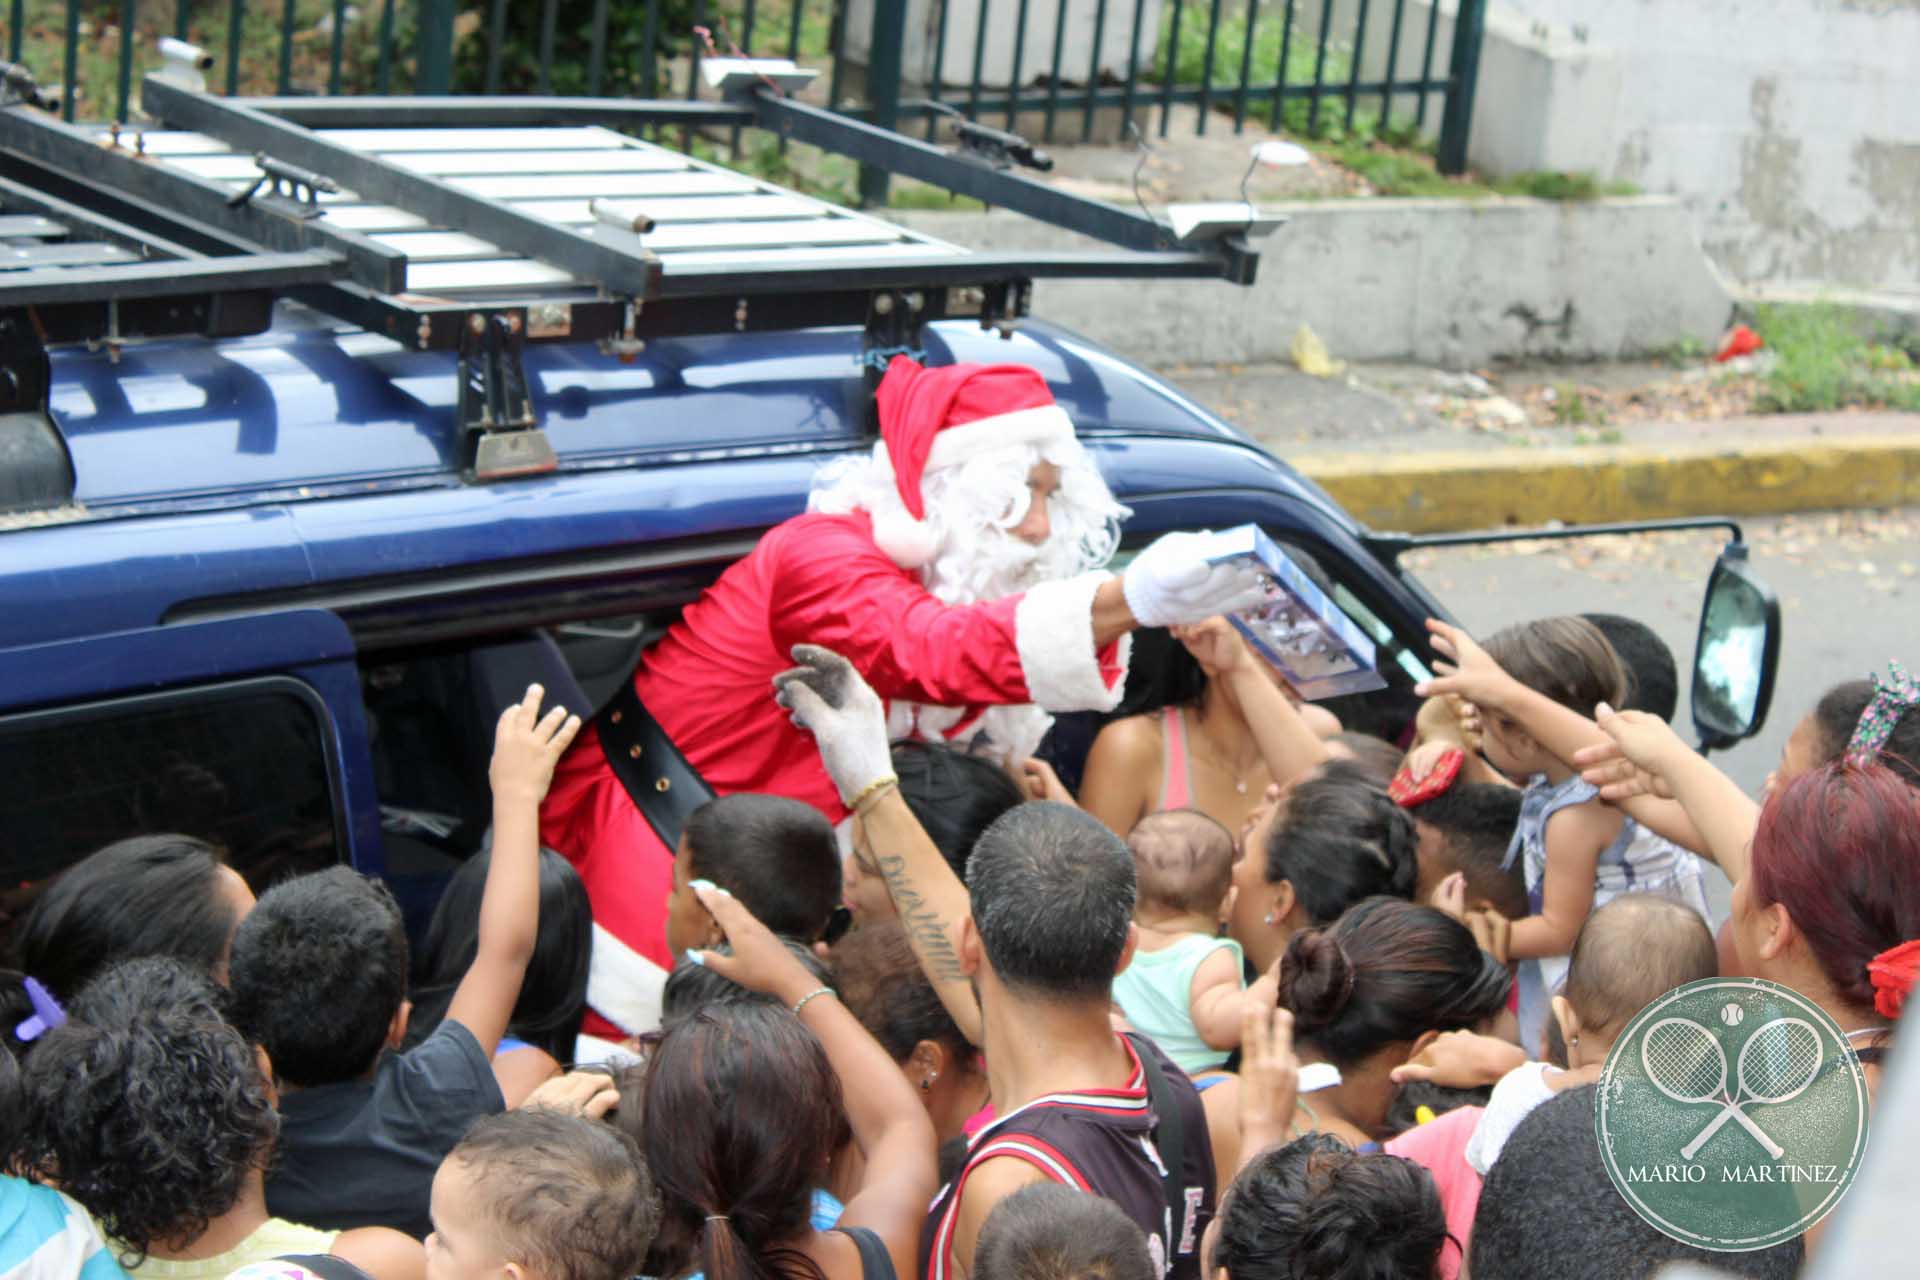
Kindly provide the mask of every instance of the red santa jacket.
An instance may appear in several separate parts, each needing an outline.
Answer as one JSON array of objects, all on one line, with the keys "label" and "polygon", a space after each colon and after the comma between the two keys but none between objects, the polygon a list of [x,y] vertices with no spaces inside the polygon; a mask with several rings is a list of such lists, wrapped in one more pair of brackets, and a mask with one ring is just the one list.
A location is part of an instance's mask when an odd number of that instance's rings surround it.
[{"label": "red santa jacket", "polygon": [[[1053,711],[1109,708],[1119,699],[1126,661],[1126,640],[1095,650],[1091,627],[1092,597],[1107,575],[1098,572],[1040,585],[1019,596],[969,606],[944,605],[875,546],[865,514],[797,516],[768,532],[750,556],[728,569],[645,656],[634,680],[639,697],[697,771],[720,794],[751,791],[785,795],[814,805],[837,823],[846,814],[813,741],[773,699],[772,676],[792,666],[791,649],[800,642],[822,645],[846,655],[884,699],[979,711],[992,705],[1033,703]],[[576,865],[587,887],[595,923],[588,1001],[597,1015],[627,1032],[656,1025],[664,971],[673,964],[664,941],[665,902],[672,880],[672,857],[616,779],[590,726],[561,761],[541,814],[541,839]]]},{"label": "red santa jacket", "polygon": [[837,822],[845,813],[810,735],[792,725],[772,696],[772,676],[794,665],[790,650],[801,642],[827,647],[847,657],[882,698],[977,710],[991,705],[1032,703],[1053,711],[1111,708],[1125,673],[1125,653],[1117,643],[1095,651],[1091,627],[1092,595],[1107,575],[1100,573],[1041,585],[1019,596],[968,606],[945,605],[874,545],[867,515],[802,515],[773,528],[746,559],[731,567],[645,657],[634,679],[638,695],[690,762],[719,794],[759,790],[810,802]]}]

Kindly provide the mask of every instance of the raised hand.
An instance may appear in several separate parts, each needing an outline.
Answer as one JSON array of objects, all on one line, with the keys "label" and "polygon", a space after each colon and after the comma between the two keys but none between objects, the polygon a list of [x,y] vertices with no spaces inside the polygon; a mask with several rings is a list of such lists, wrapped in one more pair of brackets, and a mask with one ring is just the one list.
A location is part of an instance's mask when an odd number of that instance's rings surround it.
[{"label": "raised hand", "polygon": [[1075,798],[1048,763],[1036,757],[1029,757],[1020,761],[1015,779],[1029,799],[1039,801],[1048,801],[1078,806]]},{"label": "raised hand", "polygon": [[539,713],[545,690],[537,683],[529,686],[523,699],[505,709],[497,724],[495,745],[488,775],[496,800],[532,801],[536,806],[545,796],[558,761],[582,726],[580,717],[557,705],[543,716]]},{"label": "raised hand", "polygon": [[1495,1083],[1509,1071],[1525,1063],[1527,1055],[1511,1042],[1463,1030],[1442,1033],[1405,1064],[1391,1069],[1390,1078],[1395,1083],[1425,1081],[1449,1088],[1476,1088]]},{"label": "raised hand", "polygon": [[819,986],[815,979],[794,956],[788,947],[729,892],[704,880],[695,880],[690,887],[721,929],[730,948],[730,955],[716,950],[691,951],[688,958],[711,969],[743,987],[774,996],[791,1005]]},{"label": "raised hand", "polygon": [[1517,684],[1465,630],[1430,618],[1426,624],[1434,651],[1446,660],[1433,664],[1438,677],[1415,685],[1415,693],[1423,697],[1452,695],[1480,707],[1500,707]]},{"label": "raised hand", "polygon": [[800,665],[774,676],[775,700],[790,712],[793,723],[813,734],[826,769],[845,803],[851,805],[877,783],[893,777],[884,705],[848,659],[822,647],[797,644],[791,654]]},{"label": "raised hand", "polygon": [[1242,635],[1225,617],[1217,615],[1194,624],[1174,626],[1171,631],[1200,665],[1208,678],[1218,678],[1251,665],[1255,660]]},{"label": "raised hand", "polygon": [[1571,762],[1582,770],[1583,779],[1601,788],[1602,797],[1610,801],[1624,801],[1644,794],[1671,799],[1675,796],[1667,776],[1673,762],[1691,753],[1666,721],[1641,711],[1616,712],[1604,703],[1597,708],[1596,723],[1611,741],[1576,751]]},{"label": "raised hand", "polygon": [[578,1070],[550,1078],[537,1087],[520,1105],[525,1108],[542,1108],[595,1120],[602,1119],[619,1105],[619,1092],[611,1075],[607,1071]]},{"label": "raised hand", "polygon": [[1290,1012],[1265,999],[1249,999],[1242,1023],[1238,1104],[1242,1167],[1262,1150],[1287,1138],[1296,1108],[1300,1066],[1292,1048],[1293,1018]]}]

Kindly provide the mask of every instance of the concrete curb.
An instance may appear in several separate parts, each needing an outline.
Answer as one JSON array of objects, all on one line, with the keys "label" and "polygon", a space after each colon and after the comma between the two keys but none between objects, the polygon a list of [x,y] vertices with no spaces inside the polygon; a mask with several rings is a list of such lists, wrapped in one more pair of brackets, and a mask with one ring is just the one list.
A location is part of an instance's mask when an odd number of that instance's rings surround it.
[{"label": "concrete curb", "polygon": [[1754,515],[1825,509],[1890,507],[1920,502],[1920,432],[1853,435],[1843,443],[1809,441],[1677,446],[1621,445],[1572,450],[1509,449],[1469,451],[1304,455],[1291,460],[1357,518],[1373,528],[1422,533],[1563,522],[1568,524],[1713,514]]}]

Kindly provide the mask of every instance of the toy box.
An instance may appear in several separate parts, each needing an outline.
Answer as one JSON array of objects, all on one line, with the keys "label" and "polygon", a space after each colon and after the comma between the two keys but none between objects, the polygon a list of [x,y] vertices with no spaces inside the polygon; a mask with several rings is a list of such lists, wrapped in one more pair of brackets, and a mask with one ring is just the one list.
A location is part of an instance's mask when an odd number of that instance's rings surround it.
[{"label": "toy box", "polygon": [[1270,603],[1230,619],[1263,658],[1280,670],[1301,697],[1312,701],[1385,688],[1385,682],[1376,671],[1374,642],[1257,526],[1249,524],[1211,534],[1214,546],[1207,559],[1215,563],[1242,561],[1259,571],[1270,582]]}]

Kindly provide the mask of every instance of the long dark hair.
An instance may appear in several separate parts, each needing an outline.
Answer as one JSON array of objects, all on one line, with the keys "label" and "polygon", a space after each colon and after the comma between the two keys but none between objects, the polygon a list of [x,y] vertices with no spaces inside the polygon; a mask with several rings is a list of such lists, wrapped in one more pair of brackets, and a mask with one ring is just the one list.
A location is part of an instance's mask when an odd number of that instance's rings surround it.
[{"label": "long dark hair", "polygon": [[645,1156],[663,1200],[665,1232],[675,1273],[697,1266],[709,1280],[826,1280],[820,1267],[790,1243],[808,1233],[813,1192],[821,1183],[828,1158],[849,1136],[839,1083],[818,1040],[785,1008],[742,1001],[703,1009],[667,1031],[654,1051],[645,1081]]},{"label": "long dark hair", "polygon": [[71,999],[94,975],[119,962],[149,956],[166,956],[210,976],[225,957],[239,917],[221,889],[221,861],[214,847],[188,835],[161,834],[128,838],[104,847],[64,871],[34,903],[16,940],[18,968],[42,982],[58,999]]},{"label": "long dark hair", "polygon": [[1331,924],[1358,901],[1375,895],[1410,898],[1417,881],[1417,834],[1411,817],[1354,762],[1337,760],[1324,764],[1316,775],[1296,784],[1286,798],[1286,808],[1272,826],[1264,852],[1266,883],[1289,882],[1304,914],[1315,925]]},{"label": "long dark hair", "polygon": [[1425,1032],[1469,1029],[1504,1009],[1512,982],[1506,968],[1480,949],[1467,927],[1435,908],[1385,897],[1368,899],[1349,910],[1330,928],[1301,931],[1290,938],[1280,969],[1280,1004],[1294,1013],[1296,1034],[1343,1069],[1359,1063],[1389,1044],[1413,1041]]},{"label": "long dark hair", "polygon": [[[544,1051],[563,1064],[572,1061],[585,1010],[591,940],[591,913],[585,887],[575,869],[561,856],[544,848],[540,854],[539,923],[537,938],[508,1027],[508,1034]],[[414,966],[411,1016],[405,1044],[409,1048],[423,1041],[443,1021],[454,992],[477,956],[480,905],[488,870],[490,849],[476,854],[455,873],[434,912]]]}]

